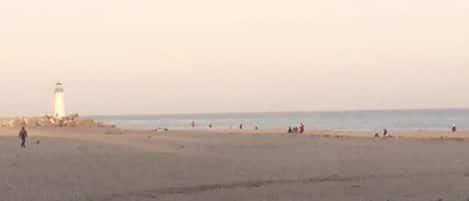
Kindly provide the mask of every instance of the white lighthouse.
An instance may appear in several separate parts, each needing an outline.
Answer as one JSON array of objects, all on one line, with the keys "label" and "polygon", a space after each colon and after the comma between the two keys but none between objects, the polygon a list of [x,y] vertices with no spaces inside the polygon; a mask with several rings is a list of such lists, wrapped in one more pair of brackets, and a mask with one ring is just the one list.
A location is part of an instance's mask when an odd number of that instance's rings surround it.
[{"label": "white lighthouse", "polygon": [[63,119],[61,118],[65,117],[65,110],[64,97],[64,93],[63,84],[59,82],[56,85],[54,92],[55,94],[54,113],[54,117],[58,119]]}]

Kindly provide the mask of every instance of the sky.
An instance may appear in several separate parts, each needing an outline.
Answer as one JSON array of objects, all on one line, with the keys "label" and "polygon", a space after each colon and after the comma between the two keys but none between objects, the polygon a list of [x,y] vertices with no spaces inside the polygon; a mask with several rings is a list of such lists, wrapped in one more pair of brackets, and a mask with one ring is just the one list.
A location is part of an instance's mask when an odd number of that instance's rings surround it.
[{"label": "sky", "polygon": [[53,106],[53,87],[58,80],[64,83],[66,109],[68,113],[93,114],[138,114],[287,111],[429,108],[469,108],[469,5],[468,0],[353,0],[240,0],[234,1],[212,0],[174,0],[170,1],[148,0],[85,0],[75,1],[53,0],[0,0],[0,116],[38,115],[51,114]]}]

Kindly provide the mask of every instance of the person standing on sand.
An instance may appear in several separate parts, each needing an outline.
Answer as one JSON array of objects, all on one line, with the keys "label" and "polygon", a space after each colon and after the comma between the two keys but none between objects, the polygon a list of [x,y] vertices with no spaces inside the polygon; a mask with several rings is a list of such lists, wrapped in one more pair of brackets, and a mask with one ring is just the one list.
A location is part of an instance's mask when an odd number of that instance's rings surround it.
[{"label": "person standing on sand", "polygon": [[19,133],[19,137],[21,140],[21,146],[22,148],[26,148],[26,144],[25,146],[27,135],[28,135],[26,130],[25,127],[22,127]]},{"label": "person standing on sand", "polygon": [[300,131],[299,131],[302,135],[304,133],[305,127],[303,122],[301,122],[300,125]]},{"label": "person standing on sand", "polygon": [[455,124],[453,124],[452,129],[451,129],[453,133],[457,131],[457,128]]}]

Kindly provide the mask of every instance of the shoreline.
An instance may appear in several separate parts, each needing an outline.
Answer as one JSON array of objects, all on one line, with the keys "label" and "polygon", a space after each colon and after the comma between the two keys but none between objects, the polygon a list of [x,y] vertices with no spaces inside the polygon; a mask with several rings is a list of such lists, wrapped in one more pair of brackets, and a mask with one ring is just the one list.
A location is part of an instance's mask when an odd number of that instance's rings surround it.
[{"label": "shoreline", "polygon": [[[344,130],[320,129],[306,129],[303,134],[298,133],[288,134],[286,129],[261,129],[257,130],[253,129],[245,129],[241,130],[237,129],[210,129],[193,129],[195,130],[218,133],[243,134],[277,134],[305,136],[337,137],[347,137],[370,138],[375,138],[375,132],[371,131]],[[430,130],[404,130],[396,131],[390,130],[388,134],[391,136],[385,138],[469,138],[469,130],[463,130],[455,132],[448,131]],[[191,129],[181,129],[181,131],[191,131]],[[382,132],[378,132],[378,133],[382,139]]]}]

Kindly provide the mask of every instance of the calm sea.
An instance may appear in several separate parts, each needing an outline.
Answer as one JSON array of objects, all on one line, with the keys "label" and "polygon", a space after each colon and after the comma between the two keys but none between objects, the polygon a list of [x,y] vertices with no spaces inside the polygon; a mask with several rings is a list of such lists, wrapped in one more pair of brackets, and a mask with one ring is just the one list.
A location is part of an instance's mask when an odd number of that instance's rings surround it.
[{"label": "calm sea", "polygon": [[207,128],[210,123],[216,128],[237,128],[242,123],[245,128],[252,128],[256,126],[260,128],[285,128],[298,125],[300,122],[304,122],[306,128],[349,130],[380,130],[384,128],[399,130],[447,130],[455,123],[459,129],[469,129],[469,109],[431,109],[429,110],[398,110],[354,111],[306,112],[280,112],[258,113],[228,113],[206,114],[187,114],[165,115],[129,115],[107,116],[92,116],[97,120],[117,125],[118,127],[131,128],[190,128],[192,120],[196,122],[196,127],[203,128]]}]

